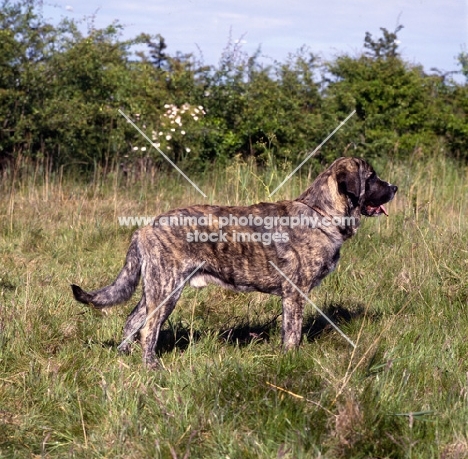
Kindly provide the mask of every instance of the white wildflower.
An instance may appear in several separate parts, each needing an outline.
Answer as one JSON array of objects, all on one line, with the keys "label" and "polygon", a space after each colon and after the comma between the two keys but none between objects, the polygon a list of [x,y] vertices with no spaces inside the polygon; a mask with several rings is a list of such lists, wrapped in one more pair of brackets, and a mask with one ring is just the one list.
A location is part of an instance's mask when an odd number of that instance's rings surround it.
[{"label": "white wildflower", "polygon": [[166,135],[165,139],[166,137],[166,140],[170,141],[168,140],[171,140],[172,137],[170,136],[172,135]]},{"label": "white wildflower", "polygon": [[175,132],[175,128],[171,128],[171,132]]},{"label": "white wildflower", "polygon": [[199,119],[198,116],[193,116],[193,119],[196,121]]},{"label": "white wildflower", "polygon": [[184,135],[187,133],[183,130],[181,130],[181,134]]},{"label": "white wildflower", "polygon": [[142,147],[141,150],[142,151],[146,151],[146,147]]},{"label": "white wildflower", "polygon": [[185,149],[188,154],[191,150],[190,148],[186,147]]},{"label": "white wildflower", "polygon": [[134,148],[133,146],[133,151],[138,151],[139,147],[135,146]]}]

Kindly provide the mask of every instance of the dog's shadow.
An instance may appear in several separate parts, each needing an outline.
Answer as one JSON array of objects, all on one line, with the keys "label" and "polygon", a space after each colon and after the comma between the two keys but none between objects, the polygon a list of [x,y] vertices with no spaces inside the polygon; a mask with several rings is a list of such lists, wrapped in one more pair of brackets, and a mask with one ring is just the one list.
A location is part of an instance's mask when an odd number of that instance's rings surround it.
[{"label": "dog's shadow", "polygon": [[[218,339],[227,344],[243,347],[258,342],[269,342],[271,336],[281,333],[280,313],[264,323],[250,322],[240,317],[236,323],[228,328],[222,328],[217,333]],[[172,352],[173,350],[184,351],[192,344],[197,343],[202,337],[204,333],[182,323],[170,324],[170,325],[161,331],[158,344],[157,353],[159,355]],[[338,326],[351,322],[364,316],[366,308],[362,303],[332,303],[321,307],[322,311],[332,322]],[[302,331],[303,337],[306,337],[308,342],[313,342],[326,334],[335,331],[330,323],[318,312],[304,315]],[[107,347],[117,347],[118,343],[113,340],[102,344]],[[367,317],[374,321],[377,316],[373,314]]]},{"label": "dog's shadow", "polygon": [[[355,320],[363,317],[366,313],[366,306],[360,303],[351,303],[346,305],[339,303],[333,303],[321,308],[321,310],[325,316],[337,326],[339,327],[343,324],[350,323]],[[303,336],[306,336],[309,342],[317,340],[323,335],[333,331],[334,328],[326,318],[321,314],[317,312],[315,314],[311,314],[304,317],[303,328]],[[372,320],[375,320],[378,316],[374,313],[366,316]]]}]

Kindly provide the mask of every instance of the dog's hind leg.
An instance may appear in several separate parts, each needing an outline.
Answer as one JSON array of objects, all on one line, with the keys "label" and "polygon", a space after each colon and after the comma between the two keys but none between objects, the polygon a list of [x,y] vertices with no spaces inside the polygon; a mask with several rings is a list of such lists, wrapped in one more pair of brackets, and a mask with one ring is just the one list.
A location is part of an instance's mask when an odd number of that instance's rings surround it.
[{"label": "dog's hind leg", "polygon": [[[173,294],[173,296],[168,300],[162,306],[156,302],[150,303],[148,300],[148,317],[145,326],[140,331],[140,338],[143,349],[143,361],[145,365],[151,368],[159,368],[159,363],[156,354],[156,348],[161,328],[164,323],[174,309],[177,302],[180,296],[180,291]],[[153,311],[156,311],[153,315],[150,311],[150,306],[154,306]]]},{"label": "dog's hind leg", "polygon": [[139,302],[131,312],[128,316],[123,331],[123,340],[121,344],[118,348],[119,352],[126,354],[130,353],[131,343],[139,339],[140,329],[144,326],[146,318],[146,304],[145,297],[144,293]]},{"label": "dog's hind leg", "polygon": [[[144,281],[144,285],[146,306],[146,321],[145,325],[140,331],[140,339],[143,349],[143,361],[146,366],[156,368],[160,365],[155,352],[161,328],[164,323],[174,309],[183,289],[181,286],[182,278],[172,277],[164,278],[164,276],[159,277],[161,284],[157,286],[157,290],[151,280],[155,279],[155,272],[151,275],[151,268],[147,267],[146,272],[147,276]],[[156,271],[155,266],[152,271]]]}]

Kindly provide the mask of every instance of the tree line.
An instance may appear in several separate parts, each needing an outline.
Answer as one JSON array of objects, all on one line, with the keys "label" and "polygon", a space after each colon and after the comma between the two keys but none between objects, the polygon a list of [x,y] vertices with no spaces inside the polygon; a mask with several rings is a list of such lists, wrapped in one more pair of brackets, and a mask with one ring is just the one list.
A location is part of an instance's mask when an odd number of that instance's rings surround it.
[{"label": "tree line", "polygon": [[[326,159],[353,149],[357,155],[406,158],[437,152],[467,160],[468,156],[468,89],[466,84],[457,83],[450,74],[434,70],[428,73],[422,67],[405,61],[399,53],[397,37],[402,25],[392,32],[382,27],[380,38],[365,33],[363,51],[357,55],[342,54],[330,61],[324,61],[304,47],[290,54],[284,62],[263,63],[260,50],[251,55],[246,54],[238,43],[229,40],[218,64],[209,66],[192,54],[168,54],[164,36],[142,33],[130,41],[122,39],[122,27],[118,22],[100,30],[91,23],[84,34],[76,21],[65,19],[54,25],[43,18],[39,0],[2,1],[0,11],[0,168],[7,168],[24,158],[33,162],[46,159],[52,168],[91,169],[98,165],[107,168],[121,162],[148,161],[165,168],[165,161],[157,149],[188,170],[201,170],[215,163],[222,165],[237,157],[253,157],[260,163],[268,161],[298,163],[355,109],[355,115],[319,152]],[[468,78],[468,55],[462,51],[458,57],[461,72]],[[145,138],[135,129],[133,122],[144,133]]]}]

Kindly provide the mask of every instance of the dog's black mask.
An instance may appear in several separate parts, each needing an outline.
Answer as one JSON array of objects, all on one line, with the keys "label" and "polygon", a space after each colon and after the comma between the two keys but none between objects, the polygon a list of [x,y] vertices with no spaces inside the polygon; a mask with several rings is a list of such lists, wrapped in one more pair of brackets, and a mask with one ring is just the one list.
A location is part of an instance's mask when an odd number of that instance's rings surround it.
[{"label": "dog's black mask", "polygon": [[399,187],[390,184],[382,180],[373,172],[370,177],[366,180],[364,197],[363,202],[361,205],[361,213],[366,216],[375,216],[383,214],[388,215],[387,211],[384,205],[393,199]]},{"label": "dog's black mask", "polygon": [[339,168],[337,172],[337,182],[340,193],[345,194],[350,200],[354,208],[359,207],[362,215],[369,216],[375,216],[383,214],[388,215],[384,204],[392,200],[398,188],[380,179],[370,165],[363,160],[355,158],[346,159],[344,158],[337,161],[340,161]]}]

